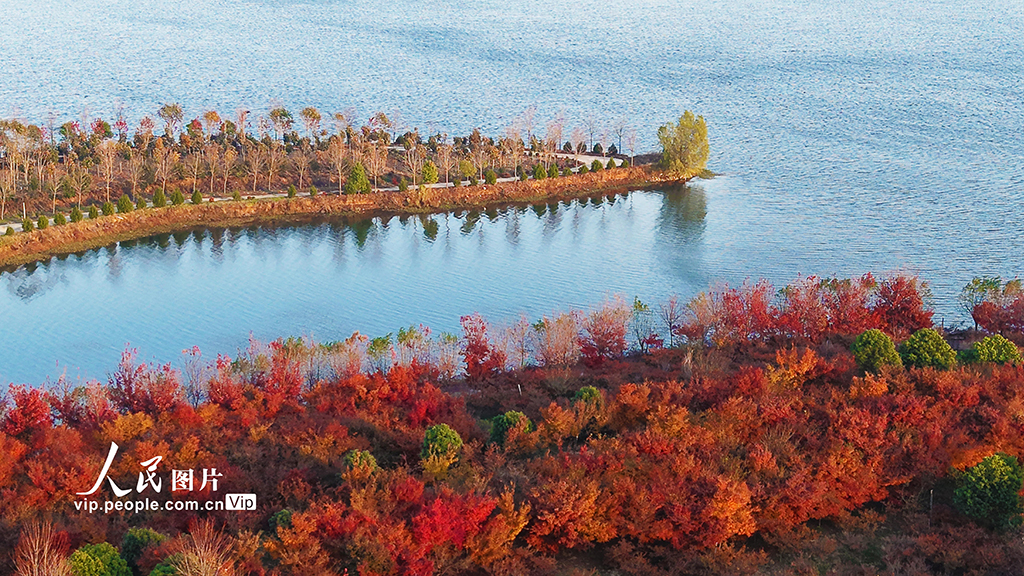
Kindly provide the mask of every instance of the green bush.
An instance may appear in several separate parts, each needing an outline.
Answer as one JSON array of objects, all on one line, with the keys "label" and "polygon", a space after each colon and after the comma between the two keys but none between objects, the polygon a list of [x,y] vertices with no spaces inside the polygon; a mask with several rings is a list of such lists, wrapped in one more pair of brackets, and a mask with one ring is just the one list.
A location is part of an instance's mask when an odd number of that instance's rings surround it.
[{"label": "green bush", "polygon": [[403,177],[399,180],[398,187],[398,191],[403,193],[408,191],[409,185],[408,181]]},{"label": "green bush", "polygon": [[584,164],[583,164],[579,167],[578,172],[578,174],[587,174],[589,171],[588,167]]},{"label": "green bush", "polygon": [[954,366],[956,359],[956,354],[938,332],[930,328],[921,328],[899,346],[899,354],[904,365],[918,368],[931,367],[944,370]]},{"label": "green bush", "polygon": [[232,199],[235,201],[240,201],[242,198],[240,191],[236,190],[235,189],[232,193]]},{"label": "green bush", "polygon": [[984,525],[998,529],[1010,528],[1021,524],[1022,507],[1019,492],[1024,482],[1024,474],[1016,458],[1003,453],[995,453],[974,466],[957,475],[953,501],[957,510]]},{"label": "green bush", "polygon": [[542,164],[537,163],[534,167],[533,174],[534,180],[544,180],[547,176],[547,171]]},{"label": "green bush", "polygon": [[123,194],[117,201],[117,213],[126,213],[130,212],[134,209],[134,205],[130,198],[129,198],[127,194]]},{"label": "green bush", "polygon": [[25,218],[22,222],[22,232],[32,232],[35,227],[33,221],[29,218]]},{"label": "green bush", "polygon": [[464,178],[468,178],[475,174],[476,171],[472,163],[464,159],[459,161],[457,169],[459,174]]},{"label": "green bush", "polygon": [[562,169],[561,174],[563,177],[567,176],[571,176],[573,173],[571,167],[567,166]]},{"label": "green bush", "polygon": [[584,386],[579,389],[574,396],[574,402],[581,402],[585,404],[593,404],[599,406],[604,402],[599,390],[596,387],[587,385],[589,386]]},{"label": "green bush", "polygon": [[175,190],[171,195],[170,199],[172,204],[176,206],[184,204],[185,200],[183,193],[179,190]]},{"label": "green bush", "polygon": [[550,178],[557,178],[560,173],[557,164],[553,163],[548,167],[547,176]]},{"label": "green bush", "polygon": [[980,341],[975,343],[972,348],[973,353],[973,360],[979,362],[989,362],[1001,364],[1018,364],[1022,363],[1022,355],[1016,345],[999,334],[986,337]]},{"label": "green bush", "polygon": [[44,215],[39,215],[37,222],[37,226],[39,230],[44,230],[49,227],[49,221],[48,217]]},{"label": "green bush", "polygon": [[191,197],[191,202],[193,205],[197,205],[201,204],[203,200],[203,196],[199,190],[195,190]]},{"label": "green bush", "polygon": [[88,210],[88,217],[91,219],[95,219],[99,218],[99,212],[98,208],[94,205],[91,205]]},{"label": "green bush", "polygon": [[857,336],[851,348],[858,366],[865,371],[876,372],[884,365],[890,365],[897,366],[901,365],[901,359],[892,340],[879,329],[870,329]]},{"label": "green bush", "polygon": [[162,188],[158,188],[155,193],[153,199],[153,206],[157,208],[164,208],[167,204],[167,199],[164,192]]},{"label": "green bush", "polygon": [[629,168],[631,165],[629,160],[627,159],[623,159],[620,165],[621,168]]},{"label": "green bush", "polygon": [[81,222],[84,218],[83,214],[80,208],[76,206],[77,207],[73,207],[70,213],[70,220],[74,223]]},{"label": "green bush", "polygon": [[461,437],[456,431],[446,424],[438,424],[430,427],[426,430],[422,449],[421,453],[421,457],[426,458],[433,456],[446,456],[457,455],[461,449],[463,444]]},{"label": "green bush", "polygon": [[599,143],[595,143],[592,148],[593,153],[601,155],[604,153],[604,149],[602,145]]},{"label": "green bush", "polygon": [[57,212],[53,218],[54,224],[59,226],[67,224],[67,219],[62,212]]},{"label": "green bush", "polygon": [[174,554],[155,566],[148,576],[177,576],[178,571],[175,567],[176,562],[180,559],[180,554]]},{"label": "green bush", "polygon": [[97,544],[91,544],[82,546],[72,554],[69,560],[71,572],[74,576],[132,576],[132,573],[124,559],[119,555],[117,550],[107,542]]},{"label": "green bush", "polygon": [[590,172],[598,172],[604,169],[604,165],[602,164],[600,160],[595,159],[592,163],[590,167]]},{"label": "green bush", "polygon": [[310,197],[315,197],[318,195],[319,191],[316,186],[311,186],[310,189],[309,193]]},{"label": "green bush", "polygon": [[276,532],[278,528],[290,528],[292,525],[292,511],[286,508],[278,511],[271,516],[269,523],[272,531]]},{"label": "green bush", "polygon": [[167,536],[148,528],[130,528],[123,538],[121,544],[121,556],[135,573],[138,571],[137,563],[147,548],[151,546],[158,545],[168,539]]},{"label": "green bush", "polygon": [[605,166],[606,169],[614,169],[616,166],[615,162],[613,158],[609,158],[608,162]]},{"label": "green bush", "polygon": [[490,437],[492,442],[502,445],[504,445],[509,430],[524,422],[527,430],[532,429],[533,424],[522,412],[514,411],[509,411],[495,417],[491,420],[492,424],[491,433]]},{"label": "green bush", "polygon": [[439,178],[438,167],[431,161],[427,161],[422,168],[422,181],[427,184],[432,184],[437,182]]},{"label": "green bush", "polygon": [[346,194],[358,194],[369,193],[371,190],[371,186],[363,166],[360,162],[356,162],[352,167],[344,185],[343,192]]},{"label": "green bush", "polygon": [[491,185],[496,184],[497,180],[497,174],[491,169],[487,169],[484,174],[484,180],[486,184]]},{"label": "green bush", "polygon": [[147,208],[148,204],[144,197],[140,193],[136,198],[135,209],[140,210]]},{"label": "green bush", "polygon": [[462,178],[458,175],[452,182],[454,187],[458,188],[463,186]]},{"label": "green bush", "polygon": [[526,181],[529,175],[527,171],[520,165],[516,169],[517,175],[520,181]]},{"label": "green bush", "polygon": [[478,186],[479,184],[479,180],[478,178],[475,174],[470,177],[470,181],[469,182],[470,186]]},{"label": "green bush", "polygon": [[104,201],[101,206],[101,211],[104,216],[112,216],[115,212],[115,207],[113,203],[109,201]]},{"label": "green bush", "polygon": [[290,198],[294,198],[297,194],[297,190],[294,184],[290,184],[287,189],[287,197]]},{"label": "green bush", "polygon": [[376,459],[371,452],[364,450],[351,450],[344,456],[344,463],[351,468],[359,468],[366,467],[373,470],[379,469]]},{"label": "green bush", "polygon": [[8,225],[5,232],[4,236],[14,236],[15,232],[13,228],[9,225]]}]

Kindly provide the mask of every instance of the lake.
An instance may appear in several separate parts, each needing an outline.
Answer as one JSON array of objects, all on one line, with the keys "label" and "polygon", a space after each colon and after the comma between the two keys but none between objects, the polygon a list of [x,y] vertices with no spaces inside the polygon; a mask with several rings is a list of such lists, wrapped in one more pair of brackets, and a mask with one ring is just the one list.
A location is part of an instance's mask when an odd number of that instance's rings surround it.
[{"label": "lake", "polygon": [[183,348],[199,344],[206,356],[237,351],[248,339],[307,334],[328,341],[356,330],[375,335],[420,322],[441,330],[456,330],[459,316],[476,311],[497,320],[598,303],[610,293],[656,301],[676,292],[687,297],[715,282],[765,277],[780,283],[801,274],[850,276],[905,267],[931,281],[938,321],[964,321],[954,302],[960,287],[977,274],[1017,276],[1024,267],[1022,252],[1024,180],[1024,9],[1018,1],[853,1],[839,5],[806,1],[724,2],[454,2],[284,1],[264,2],[139,0],[129,10],[111,1],[7,0],[0,28],[0,114],[42,122],[52,110],[62,119],[111,114],[119,103],[133,121],[167,101],[180,100],[190,118],[207,109],[267,111],[272,103],[337,112],[353,106],[362,120],[380,109],[422,131],[467,132],[476,126],[494,135],[526,109],[536,107],[537,129],[560,111],[572,128],[593,115],[601,133],[623,117],[641,133],[641,150],[654,149],[656,127],[690,108],[708,118],[713,170],[724,175],[683,190],[637,193],[603,202],[482,214],[438,214],[436,239],[417,218],[235,231],[204,231],[99,250],[0,275],[0,316],[4,323],[0,380],[38,382],[64,372],[73,378],[103,378],[128,341],[148,360],[176,362]]}]

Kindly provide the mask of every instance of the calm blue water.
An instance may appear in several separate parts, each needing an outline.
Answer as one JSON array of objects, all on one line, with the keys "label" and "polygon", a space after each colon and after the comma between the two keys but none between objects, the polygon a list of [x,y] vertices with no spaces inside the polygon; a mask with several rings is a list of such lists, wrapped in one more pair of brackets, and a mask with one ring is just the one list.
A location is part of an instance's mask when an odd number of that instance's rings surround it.
[{"label": "calm blue water", "polygon": [[354,107],[362,119],[380,109],[423,131],[467,132],[476,126],[495,134],[530,105],[536,107],[538,129],[560,110],[572,128],[591,114],[605,130],[623,116],[641,133],[641,149],[652,149],[655,127],[692,108],[709,119],[713,170],[726,174],[677,200],[642,193],[612,206],[564,208],[553,219],[528,214],[501,216],[462,234],[463,219],[441,217],[448,235],[430,242],[416,223],[377,222],[364,245],[328,226],[187,240],[181,246],[116,248],[0,277],[0,316],[4,323],[0,378],[36,382],[68,365],[70,374],[101,378],[128,340],[146,357],[172,362],[183,347],[198,343],[206,354],[235,351],[252,331],[260,337],[308,333],[327,339],[352,331],[382,332],[416,321],[451,330],[460,315],[477,310],[496,316],[595,303],[611,291],[655,299],[676,291],[687,296],[714,281],[766,276],[780,282],[802,273],[844,275],[909,267],[932,282],[939,317],[956,318],[955,294],[975,274],[1017,275],[1024,270],[1022,200],[1024,188],[1024,6],[1019,1],[685,2],[634,1],[522,2],[238,2],[138,0],[130,6],[106,0],[5,0],[0,32],[0,115],[43,121],[50,110],[62,118],[111,113],[119,101],[134,120],[166,101],[179,100],[192,117],[206,109],[266,111],[275,99],[294,110],[309,103],[329,112]]}]

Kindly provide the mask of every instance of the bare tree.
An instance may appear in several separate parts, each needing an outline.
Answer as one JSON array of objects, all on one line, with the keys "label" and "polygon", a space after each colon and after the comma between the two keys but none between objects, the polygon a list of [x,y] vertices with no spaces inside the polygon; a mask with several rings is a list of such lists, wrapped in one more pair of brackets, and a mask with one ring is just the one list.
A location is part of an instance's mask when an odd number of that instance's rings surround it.
[{"label": "bare tree", "polygon": [[522,115],[522,126],[526,133],[526,140],[530,141],[533,136],[532,131],[535,125],[536,106],[532,105],[526,109]]},{"label": "bare tree", "polygon": [[154,151],[154,155],[157,165],[156,167],[157,175],[161,180],[161,187],[166,192],[167,181],[173,168],[177,163],[179,159],[179,154],[171,148],[164,145],[162,140],[158,140]]},{"label": "bare tree", "polygon": [[255,194],[257,185],[258,178],[266,162],[266,147],[262,143],[248,144],[246,154],[249,170],[253,180],[252,193]]},{"label": "bare tree", "polygon": [[588,136],[588,150],[592,152],[594,143],[594,137],[597,131],[598,121],[596,115],[591,112],[586,115],[584,119],[584,123]]},{"label": "bare tree", "polygon": [[97,148],[101,162],[101,166],[105,182],[106,201],[110,202],[110,191],[113,174],[114,162],[117,155],[118,145],[114,142],[110,140],[103,140]]},{"label": "bare tree", "polygon": [[551,155],[559,149],[564,129],[564,119],[563,115],[560,111],[548,124],[545,140],[545,150]]},{"label": "bare tree", "polygon": [[374,177],[374,188],[378,188],[378,178],[383,174],[386,167],[388,152],[387,144],[385,139],[379,138],[369,143],[365,148],[364,158],[366,159],[366,165],[368,172]]},{"label": "bare tree", "polygon": [[219,164],[219,160],[221,153],[221,147],[214,144],[207,144],[203,149],[205,160],[210,172],[210,180],[209,193],[213,197],[217,168]]},{"label": "bare tree", "polygon": [[339,195],[344,182],[344,170],[347,164],[347,148],[345,144],[343,135],[335,135],[330,138],[327,153],[328,159],[331,165],[335,170],[337,175],[339,188]]},{"label": "bare tree", "polygon": [[218,128],[222,125],[222,120],[217,112],[212,110],[204,113],[202,117],[202,121],[204,126],[204,129],[207,140],[212,139],[214,128]]},{"label": "bare tree", "polygon": [[678,296],[673,295],[668,301],[660,306],[660,315],[669,336],[669,343],[670,347],[676,347],[676,334],[682,323],[684,312],[684,306],[680,304]]},{"label": "bare tree", "polygon": [[250,111],[239,108],[236,111],[236,129],[239,136],[244,141],[246,134],[246,128]]},{"label": "bare tree", "polygon": [[53,528],[50,522],[39,523],[34,522],[27,525],[23,530],[17,546],[14,551],[15,576],[70,576],[71,570],[67,555],[68,543]]},{"label": "bare tree", "polygon": [[304,143],[296,147],[290,156],[290,162],[298,177],[298,186],[300,190],[303,188],[303,182],[305,175],[311,164],[311,150],[309,144]]},{"label": "bare tree", "polygon": [[128,169],[128,175],[131,185],[132,198],[136,197],[138,185],[140,181],[145,163],[145,159],[144,152],[132,146],[127,146],[127,151],[129,156]]},{"label": "bare tree", "polygon": [[219,165],[223,179],[223,187],[222,192],[225,196],[227,193],[227,188],[228,180],[235,165],[238,154],[233,147],[226,147],[219,159]]},{"label": "bare tree", "polygon": [[273,191],[273,176],[282,163],[285,153],[283,147],[278,140],[273,140],[267,151],[268,186],[268,192]]},{"label": "bare tree", "polygon": [[619,118],[613,126],[612,131],[618,141],[617,149],[621,155],[623,148],[623,139],[628,127],[627,120],[624,118]]},{"label": "bare tree", "polygon": [[232,558],[232,546],[228,538],[221,533],[217,532],[211,520],[204,520],[193,523],[190,527],[190,534],[181,541],[180,552],[173,560],[173,565],[180,576],[228,576],[235,573],[235,567]]},{"label": "bare tree", "polygon": [[443,134],[439,142],[436,155],[439,167],[444,171],[446,184],[450,181],[449,176],[451,170],[455,164],[454,146],[447,142],[447,134]]},{"label": "bare tree", "polygon": [[625,145],[629,151],[630,157],[630,166],[633,166],[634,162],[635,151],[637,144],[637,140],[638,136],[636,128],[629,128],[625,133]]}]

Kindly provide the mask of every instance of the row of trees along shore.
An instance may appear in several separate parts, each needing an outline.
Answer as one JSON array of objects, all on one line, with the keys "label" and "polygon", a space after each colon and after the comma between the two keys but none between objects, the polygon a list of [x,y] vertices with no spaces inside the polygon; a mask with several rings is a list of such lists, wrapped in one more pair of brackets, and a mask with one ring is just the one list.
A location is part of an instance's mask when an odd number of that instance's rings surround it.
[{"label": "row of trees along shore", "polygon": [[[489,137],[474,129],[470,135],[450,137],[442,132],[424,136],[379,112],[358,126],[351,111],[326,116],[313,107],[303,108],[296,119],[290,111],[280,106],[257,118],[242,110],[229,119],[211,110],[187,122],[180,104],[166,104],[153,117],[144,117],[132,132],[121,114],[112,123],[100,118],[39,126],[8,119],[0,122],[0,222],[14,218],[24,222],[24,229],[79,219],[89,210],[95,216],[147,206],[161,206],[175,200],[235,197],[266,192],[317,193],[317,188],[361,194],[377,188],[439,183],[493,183],[498,177],[544,178],[634,164],[637,132],[621,119],[609,128],[602,128],[592,116],[570,132],[561,114],[545,124],[542,134],[532,109],[513,121],[500,136]],[[604,158],[580,162],[573,157],[580,153]],[[706,128],[704,134],[703,168],[707,161]],[[682,151],[669,149],[674,158],[682,158]],[[156,135],[159,120],[163,134]],[[677,162],[666,167],[682,169]]]},{"label": "row of trees along shore", "polygon": [[[632,576],[710,575],[1024,574],[1024,540],[1021,529],[1024,377],[1019,344],[1024,342],[1024,299],[1019,282],[981,277],[964,289],[962,301],[980,325],[964,342],[934,327],[924,282],[900,273],[847,279],[800,278],[778,291],[766,281],[714,288],[684,304],[673,298],[659,306],[613,299],[591,310],[561,313],[499,327],[474,314],[462,318],[462,335],[434,335],[421,325],[372,339],[358,333],[339,343],[284,339],[205,362],[197,349],[186,351],[183,370],[139,364],[130,349],[105,384],[12,386],[0,406],[0,571],[24,576],[189,576],[626,574]],[[182,498],[144,488],[116,501],[134,510],[92,514],[75,509],[76,496],[95,481],[112,442],[121,449],[108,477],[133,488],[142,463],[162,455],[159,471],[215,468],[222,475],[218,494],[206,487],[183,497],[216,500],[225,492],[257,494],[257,509],[247,512],[134,509],[137,501]]]}]

